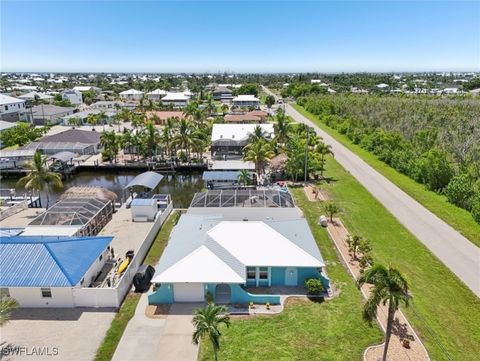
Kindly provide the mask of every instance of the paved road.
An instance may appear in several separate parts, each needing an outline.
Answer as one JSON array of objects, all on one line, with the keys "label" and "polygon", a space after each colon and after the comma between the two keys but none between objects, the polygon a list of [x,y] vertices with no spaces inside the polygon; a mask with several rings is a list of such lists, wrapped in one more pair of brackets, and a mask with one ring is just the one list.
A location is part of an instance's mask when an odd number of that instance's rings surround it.
[{"label": "paved road", "polygon": [[[286,105],[286,112],[298,122],[304,123],[313,127],[317,133],[326,143],[331,145],[337,161],[348,171],[413,234],[478,296],[480,296],[480,249],[454,229],[420,204],[375,170],[359,157],[290,106]],[[263,88],[267,93],[274,94]]]}]

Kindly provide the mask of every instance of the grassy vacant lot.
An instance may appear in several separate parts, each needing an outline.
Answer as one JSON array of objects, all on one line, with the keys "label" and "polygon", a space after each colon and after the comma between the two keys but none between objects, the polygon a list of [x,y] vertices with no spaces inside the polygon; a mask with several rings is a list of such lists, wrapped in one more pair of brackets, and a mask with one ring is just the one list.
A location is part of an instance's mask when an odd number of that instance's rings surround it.
[{"label": "grassy vacant lot", "polygon": [[[131,292],[126,297],[119,311],[115,316],[105,337],[96,354],[95,361],[107,361],[111,360],[118,344],[128,323],[133,316],[141,295],[140,293],[135,293]],[[175,214],[172,214],[163,225],[156,237],[145,259],[144,263],[154,265],[159,259],[167,243],[176,219]]]},{"label": "grassy vacant lot", "polygon": [[[361,185],[333,159],[329,157],[326,174],[334,179],[330,184],[320,186],[330,193],[343,210],[341,216],[350,232],[368,238],[371,242],[375,261],[396,266],[406,274],[410,282],[413,296],[413,307],[404,310],[410,321],[424,342],[433,360],[449,360],[438,344],[438,339],[454,360],[478,360],[478,351],[480,347],[480,300],[412,235]],[[318,207],[307,201],[301,189],[295,189],[294,194],[298,204],[304,211],[306,216],[311,222],[316,220],[319,214]]]},{"label": "grassy vacant lot", "polygon": [[[382,334],[378,326],[369,327],[361,318],[362,296],[355,286],[353,280],[339,261],[333,245],[324,229],[314,224],[321,209],[318,202],[315,207],[309,205],[309,211],[306,215],[310,221],[312,230],[324,258],[327,264],[329,276],[341,290],[341,294],[333,300],[321,303],[308,302],[288,306],[281,314],[273,316],[261,316],[248,319],[234,320],[230,328],[223,328],[219,359],[232,361],[255,360],[269,361],[274,360],[361,360],[363,352],[368,345],[381,342]],[[201,346],[199,360],[206,361],[213,358],[209,342],[205,339]],[[295,191],[295,195],[302,200],[302,193]]]},{"label": "grassy vacant lot", "polygon": [[428,190],[422,185],[416,182],[410,178],[398,172],[380,160],[374,155],[357,145],[352,143],[346,136],[327,126],[323,123],[314,115],[308,112],[299,105],[294,104],[293,107],[302,114],[311,120],[321,128],[359,156],[371,166],[428,209],[453,227],[476,245],[480,247],[480,225],[476,223],[469,212],[454,205],[448,202],[446,197]]}]

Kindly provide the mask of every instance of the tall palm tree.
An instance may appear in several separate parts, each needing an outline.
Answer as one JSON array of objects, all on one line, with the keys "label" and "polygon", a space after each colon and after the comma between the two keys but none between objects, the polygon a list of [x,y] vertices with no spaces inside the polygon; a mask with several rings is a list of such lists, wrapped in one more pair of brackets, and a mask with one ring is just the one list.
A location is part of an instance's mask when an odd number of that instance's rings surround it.
[{"label": "tall palm tree", "polygon": [[131,155],[133,158],[132,149],[134,145],[133,135],[131,131],[127,129],[124,129],[124,131],[122,135],[121,134],[120,144],[123,149],[128,149],[128,151]]},{"label": "tall palm tree", "polygon": [[267,135],[263,128],[259,125],[257,125],[252,133],[249,134],[247,141],[247,143],[253,143],[258,141],[262,141],[266,140],[267,136]]},{"label": "tall palm tree", "polygon": [[274,156],[274,154],[270,146],[266,141],[262,140],[258,140],[247,144],[244,148],[244,152],[243,159],[246,161],[250,161],[255,163],[256,174],[260,176],[263,172],[266,162]]},{"label": "tall palm tree", "polygon": [[88,124],[92,126],[93,127],[97,125],[99,119],[98,114],[93,114],[93,113],[88,115],[87,120]]},{"label": "tall palm tree", "polygon": [[152,121],[148,121],[145,126],[144,131],[143,130],[145,139],[144,137],[147,147],[149,156],[150,155],[152,155],[156,154],[157,148],[157,146],[159,142],[159,136],[158,129],[157,129]]},{"label": "tall palm tree", "polygon": [[110,162],[112,162],[112,160],[117,161],[117,157],[119,150],[120,140],[118,136],[116,135],[115,131],[111,130],[113,131],[103,131],[100,137],[100,143],[109,154]]},{"label": "tall palm tree", "polygon": [[398,270],[390,266],[388,268],[380,264],[374,264],[371,268],[367,269],[360,277],[357,282],[360,288],[365,283],[373,285],[370,296],[364,306],[363,313],[363,317],[366,321],[371,322],[376,318],[378,308],[381,304],[386,305],[388,302],[388,314],[384,349],[382,361],[386,361],[395,313],[398,309],[401,302],[408,307],[410,297],[408,293],[409,287],[408,283],[404,275]]},{"label": "tall palm tree", "polygon": [[198,344],[202,337],[208,337],[212,345],[214,356],[214,360],[218,361],[218,351],[220,348],[220,340],[221,334],[219,327],[222,323],[228,327],[230,326],[230,317],[225,307],[223,306],[217,306],[213,304],[208,304],[206,307],[195,310],[192,322],[195,327],[192,337],[193,343]]},{"label": "tall palm tree", "polygon": [[275,136],[279,144],[283,146],[287,143],[290,137],[291,129],[291,122],[289,118],[285,115],[284,111],[279,109],[275,117],[276,123],[274,124]]},{"label": "tall palm tree", "polygon": [[51,172],[46,166],[47,156],[43,157],[39,151],[34,154],[33,160],[26,164],[25,167],[28,171],[28,174],[17,181],[17,186],[23,187],[27,190],[31,190],[34,189],[40,192],[45,190],[47,203],[46,208],[49,206],[49,191],[51,185],[58,188],[62,188],[63,186],[61,175],[55,172]]},{"label": "tall palm tree", "polygon": [[326,144],[322,142],[319,142],[316,147],[315,149],[318,154],[320,154],[321,169],[320,170],[321,177],[323,178],[323,174],[325,169],[326,157],[329,154],[334,155],[331,146]]},{"label": "tall palm tree", "polygon": [[211,116],[212,114],[216,112],[216,108],[215,104],[213,100],[213,98],[210,94],[210,96],[208,96],[207,101],[205,105],[205,110],[207,113],[207,114]]},{"label": "tall palm tree", "polygon": [[187,157],[189,160],[190,156],[190,148],[193,143],[192,132],[193,134],[194,129],[193,125],[191,121],[187,119],[181,119],[178,125],[176,137],[175,135],[174,140],[174,144],[179,146],[182,149],[186,151]]},{"label": "tall palm tree", "polygon": [[10,297],[4,296],[5,295],[0,295],[0,327],[5,325],[10,319],[11,312],[18,307],[18,304],[16,300]]}]

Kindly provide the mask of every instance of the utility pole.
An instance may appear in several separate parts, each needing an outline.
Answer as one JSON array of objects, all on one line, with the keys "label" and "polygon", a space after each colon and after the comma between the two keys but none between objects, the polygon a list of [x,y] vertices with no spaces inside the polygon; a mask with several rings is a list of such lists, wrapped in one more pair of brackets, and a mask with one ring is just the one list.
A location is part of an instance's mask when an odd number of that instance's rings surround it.
[{"label": "utility pole", "polygon": [[304,181],[306,184],[307,180],[307,176],[308,160],[308,150],[310,135],[310,129],[308,126],[307,131],[307,139],[305,151],[305,162],[304,177]]}]

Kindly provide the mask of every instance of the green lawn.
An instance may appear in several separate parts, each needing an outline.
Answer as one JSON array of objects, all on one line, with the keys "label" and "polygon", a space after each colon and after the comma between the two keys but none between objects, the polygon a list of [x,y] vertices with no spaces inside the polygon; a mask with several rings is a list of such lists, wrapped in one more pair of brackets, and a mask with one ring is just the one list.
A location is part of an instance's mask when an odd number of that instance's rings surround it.
[{"label": "green lawn", "polygon": [[323,123],[314,115],[308,112],[303,108],[296,104],[292,104],[294,108],[313,122],[348,148],[360,156],[367,163],[428,209],[453,227],[476,245],[480,247],[480,225],[474,220],[469,212],[454,205],[448,202],[446,197],[426,189],[423,185],[416,182],[407,176],[400,173],[380,160],[374,155],[365,150],[359,146],[352,143],[346,136],[327,126]]},{"label": "green lawn", "polygon": [[[367,238],[372,242],[374,261],[386,264],[393,264],[406,274],[410,282],[413,296],[413,306],[419,316],[415,314],[412,308],[404,309],[407,317],[423,340],[433,360],[447,360],[436,341],[438,339],[454,360],[478,360],[478,355],[473,350],[480,350],[480,300],[412,235],[361,185],[332,158],[328,158],[326,175],[335,179],[330,184],[321,186],[331,194],[343,210],[341,216],[350,232]],[[293,191],[297,201],[297,205],[303,208],[308,219],[316,220],[319,214],[317,207],[307,203],[302,190],[298,189]]]},{"label": "green lawn", "polygon": [[[361,318],[362,297],[351,277],[340,263],[334,247],[325,230],[314,224],[320,213],[319,203],[308,207],[306,215],[311,225],[312,230],[327,265],[329,276],[342,291],[336,299],[322,303],[310,302],[288,307],[280,315],[257,317],[245,320],[234,320],[230,328],[223,328],[219,360],[239,361],[248,360],[309,360],[361,360],[363,351],[369,345],[381,342],[382,334],[378,326],[369,327]],[[207,340],[201,344],[199,361],[213,360],[210,345]],[[299,202],[305,202],[303,192],[294,191]]]},{"label": "green lawn", "polygon": [[[118,344],[128,323],[133,316],[141,295],[140,293],[134,293],[132,292],[127,295],[119,311],[115,316],[106,335],[95,356],[95,361],[106,361],[111,360]],[[167,243],[176,218],[173,213],[172,213],[160,230],[145,259],[144,263],[153,265],[157,263]]]}]

